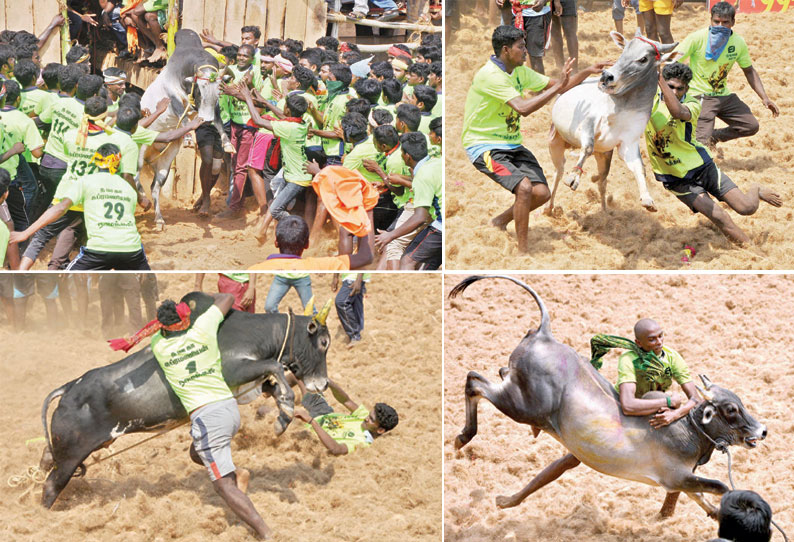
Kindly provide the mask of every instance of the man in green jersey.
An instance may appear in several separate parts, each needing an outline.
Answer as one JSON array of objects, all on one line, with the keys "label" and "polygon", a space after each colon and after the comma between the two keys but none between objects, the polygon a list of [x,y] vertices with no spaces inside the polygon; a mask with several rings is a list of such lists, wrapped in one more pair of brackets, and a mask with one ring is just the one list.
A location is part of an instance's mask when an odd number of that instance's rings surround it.
[{"label": "man in green jersey", "polygon": [[[519,252],[528,252],[528,224],[530,211],[544,204],[550,197],[546,179],[540,166],[532,153],[522,145],[522,135],[520,131],[520,117],[528,115],[539,109],[557,95],[578,84],[591,75],[600,74],[606,63],[595,64],[571,76],[573,58],[566,62],[559,80],[550,79],[523,65],[527,54],[524,32],[512,26],[504,25],[496,28],[492,36],[493,55],[477,73],[468,92],[465,106],[462,139],[463,146],[474,167],[515,195],[514,204],[491,221],[494,226],[503,229],[514,219]],[[530,93],[541,93],[530,97]]]},{"label": "man in green jersey", "polygon": [[715,224],[726,237],[738,244],[746,244],[751,240],[733,221],[726,211],[712,200],[710,195],[728,204],[733,210],[742,215],[751,215],[757,211],[760,200],[778,208],[782,203],[780,196],[770,189],[756,184],[745,195],[726,174],[717,168],[708,150],[694,137],[702,102],[688,93],[692,72],[686,65],[675,63],[666,65],[659,77],[660,95],[656,96],[645,133],[648,152],[654,175],[665,187],[694,212],[700,212]]},{"label": "man in green jersey", "polygon": [[[615,387],[619,394],[620,408],[625,416],[650,416],[649,424],[654,430],[666,426],[685,416],[700,403],[697,388],[692,380],[687,366],[680,354],[664,345],[664,330],[655,320],[643,318],[636,322],[634,329],[636,347],[622,354],[618,362],[618,379]],[[532,493],[558,478],[565,472],[579,465],[580,461],[570,452],[544,469],[526,486],[514,495],[496,497],[496,505],[502,509],[516,506]],[[681,386],[686,396],[676,393],[666,393],[663,397],[648,399],[641,398],[649,391],[668,392],[674,380]],[[645,359],[652,354],[658,362],[651,370],[645,363]],[[607,348],[616,347],[610,344]]]},{"label": "man in green jersey", "polygon": [[[735,62],[741,67],[749,85],[775,117],[779,116],[779,108],[767,95],[758,73],[752,65],[747,46],[743,38],[732,30],[735,20],[735,9],[730,3],[722,1],[715,4],[711,10],[711,26],[688,35],[675,49],[682,54],[679,60],[689,59],[689,65],[693,73],[691,91],[694,96],[701,99],[702,105],[697,125],[696,137],[702,144],[713,147],[716,143],[753,135],[759,131],[759,124],[748,106],[727,88],[727,75]],[[729,126],[724,128],[714,129],[715,118],[719,118]]]},{"label": "man in green jersey", "polygon": [[236,515],[255,530],[260,539],[267,539],[272,533],[245,493],[250,475],[245,469],[237,469],[232,460],[230,443],[240,426],[240,416],[236,401],[222,374],[222,362],[217,335],[218,329],[234,302],[233,294],[213,294],[215,302],[207,311],[190,322],[190,308],[184,303],[176,304],[169,299],[158,307],[156,323],[160,329],[151,338],[151,349],[161,368],[167,381],[190,416],[192,442],[189,455],[193,461],[206,467],[214,488]]},{"label": "man in green jersey", "polygon": [[84,216],[88,240],[86,245],[69,265],[66,270],[150,270],[136,225],[134,213],[137,203],[137,191],[127,180],[116,174],[122,158],[119,147],[112,143],[104,143],[94,153],[85,169],[96,172],[68,180],[58,202],[52,206],[30,227],[12,237],[13,242],[23,241],[42,228],[64,215],[67,211],[80,209]]}]

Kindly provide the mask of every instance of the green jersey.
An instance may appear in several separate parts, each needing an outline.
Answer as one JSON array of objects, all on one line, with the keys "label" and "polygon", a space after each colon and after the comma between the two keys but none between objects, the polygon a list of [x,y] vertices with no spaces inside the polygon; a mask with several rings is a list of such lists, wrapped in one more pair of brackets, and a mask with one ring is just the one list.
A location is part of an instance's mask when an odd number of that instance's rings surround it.
[{"label": "green jersey", "polygon": [[219,273],[225,276],[234,281],[240,283],[245,283],[249,282],[250,278],[250,273],[237,273],[231,272],[233,273]]},{"label": "green jersey", "polygon": [[[120,148],[121,158],[118,174],[129,174],[133,176],[137,175],[138,150],[137,146],[132,140],[128,134],[118,131],[108,135],[102,130],[88,133],[85,146],[81,146],[77,144],[78,129],[67,131],[64,137],[65,151],[67,169],[56,189],[52,203],[57,203],[62,199],[72,183],[80,177],[93,174],[98,172],[98,167],[90,161],[98,148],[106,143],[114,143]],[[82,206],[76,204],[69,209],[73,210],[82,211]]]},{"label": "green jersey", "polygon": [[9,239],[10,239],[10,233],[5,223],[0,219],[0,267],[2,267],[4,263],[6,253]]},{"label": "green jersey", "polygon": [[305,149],[306,143],[306,138],[309,126],[305,119],[301,122],[283,121],[271,121],[274,135],[281,140],[280,144],[285,180],[303,186],[310,186],[312,179],[312,175],[302,170],[307,161]]},{"label": "green jersey", "polygon": [[345,155],[342,164],[345,168],[358,171],[365,179],[371,183],[379,183],[383,181],[377,174],[369,171],[364,167],[363,160],[368,159],[378,161],[379,155],[383,157],[383,154],[378,152],[374,144],[373,137],[371,134],[364,140],[354,145],[350,152]]},{"label": "green jersey", "polygon": [[663,346],[663,354],[660,358],[665,367],[664,373],[655,381],[649,382],[642,373],[638,373],[634,365],[634,360],[638,357],[636,353],[629,351],[620,356],[618,364],[618,380],[615,387],[618,392],[621,384],[626,383],[636,383],[635,397],[641,397],[649,391],[665,391],[669,389],[673,380],[682,385],[692,381],[687,365],[679,354],[671,349]]},{"label": "green jersey", "polygon": [[412,182],[412,189],[414,193],[414,198],[413,203],[415,208],[424,207],[428,209],[431,216],[434,220],[441,217],[442,193],[442,160],[439,158],[433,158],[427,157],[418,163],[414,170],[414,176]]},{"label": "green jersey", "polygon": [[[412,177],[412,171],[404,162],[402,156],[401,147],[399,147],[389,153],[386,158],[386,165],[385,172],[388,174],[394,174]],[[402,194],[393,193],[393,200],[398,208],[402,208],[408,203],[412,201],[414,194],[411,188],[404,187]]]},{"label": "green jersey", "polygon": [[434,117],[442,116],[444,112],[444,98],[442,93],[438,91],[437,96],[437,101],[431,112]]},{"label": "green jersey", "polygon": [[683,62],[688,57],[693,76],[689,86],[689,91],[692,95],[725,96],[731,94],[727,86],[727,76],[735,61],[742,68],[749,68],[752,64],[747,46],[743,38],[733,31],[720,55],[716,60],[707,60],[705,56],[708,43],[709,27],[688,35],[675,49],[683,55],[678,61]]},{"label": "green jersey", "polygon": [[70,199],[75,205],[83,208],[88,240],[86,245],[88,249],[105,252],[119,253],[136,252],[142,249],[141,239],[135,223],[135,211],[137,203],[137,191],[121,176],[103,172],[77,177],[63,192],[62,197]]},{"label": "green jersey", "polygon": [[34,112],[36,116],[41,116],[42,112],[51,107],[55,103],[56,103],[60,96],[58,90],[50,90],[44,91],[47,96],[42,96],[42,98],[35,104],[33,112]]},{"label": "green jersey", "polygon": [[[231,97],[228,103],[230,108],[230,120],[237,124],[245,125],[250,119],[250,114],[245,101],[239,100]],[[250,66],[246,71],[240,71],[236,65],[231,65],[227,67],[232,73],[234,78],[232,83],[239,83],[248,73],[252,73],[252,84],[255,89],[260,89],[263,83],[261,73]]]},{"label": "green jersey", "polygon": [[41,121],[47,123],[51,123],[51,128],[48,140],[44,148],[44,152],[62,161],[66,161],[66,157],[64,149],[64,137],[67,131],[79,128],[84,112],[84,102],[80,101],[72,97],[60,96],[51,102],[51,106],[43,111],[39,116]]},{"label": "green jersey", "polygon": [[464,110],[462,140],[464,148],[484,144],[497,144],[520,145],[523,139],[520,130],[520,115],[506,103],[515,98],[545,89],[548,84],[549,78],[523,66],[516,67],[512,74],[508,74],[491,58],[476,74],[467,95]]},{"label": "green jersey", "polygon": [[222,371],[221,356],[218,345],[217,335],[218,327],[225,317],[214,304],[203,314],[196,319],[193,324],[185,333],[172,337],[164,337],[161,330],[152,337],[151,348],[168,382],[188,413],[206,404],[232,398],[233,394],[223,378]]},{"label": "green jersey", "polygon": [[[323,127],[323,131],[332,131],[335,129],[346,112],[346,105],[350,98],[350,92],[345,92],[334,97],[334,99],[328,103],[324,116]],[[343,148],[343,142],[338,139],[329,139],[323,138],[323,147],[325,152],[328,157],[340,157],[344,153]]]},{"label": "green jersey", "polygon": [[[303,97],[307,102],[307,104],[313,104],[316,109],[318,107],[317,96],[301,90],[297,90],[290,93],[291,94],[297,94]],[[302,118],[309,128],[321,129],[321,125],[317,124],[313,116],[307,111]],[[313,136],[307,137],[306,144],[307,147],[319,146],[322,145],[322,139],[318,136]],[[276,105],[286,114],[289,114],[286,110],[286,98],[282,98]]]},{"label": "green jersey", "polygon": [[160,132],[153,130],[144,127],[138,126],[134,132],[130,136],[134,142],[138,145],[139,148],[144,145],[150,146],[154,143],[156,138],[159,136]]},{"label": "green jersey", "polygon": [[[6,109],[0,110],[0,122],[3,126],[4,136],[6,151],[17,142],[21,142],[25,145],[26,149],[22,156],[25,160],[29,162],[33,161],[30,151],[44,146],[44,142],[38,129],[32,119],[17,109]],[[17,178],[17,168],[19,164],[19,155],[15,155],[1,164],[0,168],[6,169],[10,174],[12,179]]]},{"label": "green jersey", "polygon": [[[326,433],[337,442],[345,445],[350,453],[360,446],[369,446],[374,440],[371,434],[362,428],[362,424],[369,415],[369,411],[361,404],[356,410],[349,414],[335,413],[326,414],[315,418],[315,420]],[[311,428],[311,424],[306,424],[307,428]]]},{"label": "green jersey", "polygon": [[688,173],[711,160],[711,156],[705,147],[695,139],[696,125],[701,109],[701,104],[699,100],[689,95],[685,96],[683,104],[691,113],[691,118],[688,122],[673,118],[660,94],[655,98],[650,118],[645,131],[645,137],[651,166],[657,179],[663,182],[670,182],[685,179]]},{"label": "green jersey", "polygon": [[37,116],[36,109],[38,106],[39,108],[42,101],[49,101],[52,94],[36,87],[20,90],[20,103],[18,109],[29,116],[32,111]]}]

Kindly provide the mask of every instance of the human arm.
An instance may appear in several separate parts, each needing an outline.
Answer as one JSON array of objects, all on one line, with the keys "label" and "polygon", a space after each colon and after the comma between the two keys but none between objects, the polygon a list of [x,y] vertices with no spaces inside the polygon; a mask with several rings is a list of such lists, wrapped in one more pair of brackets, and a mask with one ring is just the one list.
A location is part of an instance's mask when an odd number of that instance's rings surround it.
[{"label": "human arm", "polygon": [[210,294],[214,299],[214,304],[221,312],[225,317],[231,309],[234,303],[234,295],[227,293],[218,293],[214,294]]},{"label": "human arm", "polygon": [[10,233],[9,244],[22,242],[28,239],[39,230],[49,224],[61,217],[73,204],[72,200],[68,198],[64,198],[56,204],[47,209],[36,221],[23,231]]},{"label": "human arm", "polygon": [[226,42],[218,39],[214,37],[214,35],[210,29],[205,29],[200,33],[200,37],[204,43],[214,50],[219,51],[224,47],[234,45],[230,42]]},{"label": "human arm", "polygon": [[205,273],[196,273],[195,281],[194,286],[195,290],[199,291],[203,291],[203,282],[205,275]]},{"label": "human arm", "polygon": [[176,140],[187,134],[187,133],[196,129],[204,123],[204,119],[197,117],[180,128],[159,133],[155,139],[155,142],[168,142]]},{"label": "human arm", "polygon": [[561,92],[568,82],[574,60],[569,58],[564,65],[561,78],[552,84],[550,80],[545,90],[535,96],[525,98],[521,96],[516,96],[505,103],[522,116],[526,116],[538,110],[551,100],[555,96]]},{"label": "human arm", "polygon": [[665,104],[673,117],[679,120],[688,121],[692,118],[691,112],[688,107],[684,106],[679,100],[662,75],[661,68],[659,71],[658,84],[661,90]]},{"label": "human arm", "polygon": [[[330,389],[335,399],[341,404],[347,408],[350,412],[354,412],[359,407],[339,385],[339,384],[329,378],[327,381]],[[357,280],[363,276],[359,274]]]},{"label": "human arm", "polygon": [[12,157],[25,151],[25,145],[21,142],[16,142],[13,146],[0,157],[0,164],[8,160]]},{"label": "human arm", "polygon": [[140,120],[138,124],[141,127],[147,128],[162,114],[166,112],[170,104],[170,101],[168,97],[164,97],[157,104],[155,111],[150,115]]},{"label": "human arm", "polygon": [[36,158],[40,158],[43,154],[43,145],[42,145],[30,151],[32,156]]},{"label": "human arm", "polygon": [[[351,291],[348,297],[351,297],[358,294],[361,290],[363,283],[363,273],[359,273],[356,278],[352,286]],[[356,409],[354,407],[351,411]]]},{"label": "human arm", "polygon": [[307,109],[310,114],[318,126],[322,126],[324,121],[323,114],[312,102],[308,102],[308,107]]},{"label": "human arm", "polygon": [[332,455],[346,455],[348,452],[348,448],[343,444],[337,442],[303,409],[297,409],[294,413],[294,417],[311,425],[321,442]]},{"label": "human arm", "polygon": [[338,284],[339,274],[335,272],[332,276],[332,281],[331,285],[332,289],[332,292],[336,292],[338,289]]},{"label": "human arm", "polygon": [[[582,83],[586,79],[594,75],[600,75],[605,68],[614,64],[614,61],[608,60],[610,61],[604,61],[598,62],[570,76],[568,82],[559,92],[561,94]],[[549,87],[557,82],[556,79],[549,79]]]},{"label": "human arm", "polygon": [[252,272],[249,276],[249,283],[248,287],[241,297],[240,306],[247,309],[251,304],[254,301],[256,289],[256,280],[257,274]]},{"label": "human arm", "polygon": [[427,207],[417,207],[411,217],[398,227],[390,232],[382,230],[378,230],[379,233],[375,236],[375,247],[382,251],[391,241],[411,232],[428,222],[432,219]]},{"label": "human arm", "polygon": [[774,117],[778,116],[780,111],[777,105],[770,99],[766,93],[762,82],[758,73],[751,64],[750,66],[742,69],[750,86],[762,100],[765,107],[771,111]]},{"label": "human arm", "polygon": [[697,394],[697,389],[693,382],[690,381],[682,385],[683,389],[689,400],[678,407],[673,409],[665,407],[659,410],[656,415],[651,418],[650,423],[651,427],[658,428],[665,426],[685,416],[694,408],[698,405],[700,401]]},{"label": "human arm", "polygon": [[352,270],[361,268],[369,264],[373,261],[373,256],[370,244],[364,237],[360,237],[359,247],[357,253],[349,255],[350,269]]},{"label": "human arm", "polygon": [[657,413],[660,409],[669,408],[677,409],[681,404],[681,398],[677,393],[663,398],[649,399],[635,398],[636,388],[636,382],[623,382],[619,387],[621,409],[624,415],[631,416],[644,416]]},{"label": "human arm", "polygon": [[69,8],[68,11],[76,15],[84,22],[94,27],[98,26],[98,22],[93,18],[96,14],[90,13],[82,14],[71,8]]},{"label": "human arm", "polygon": [[273,130],[273,126],[270,120],[262,118],[253,103],[251,93],[247,86],[241,85],[229,87],[228,95],[245,101],[247,107],[248,107],[252,122],[257,126],[272,132]]},{"label": "human arm", "polygon": [[40,53],[46,45],[46,43],[53,31],[64,23],[64,19],[61,13],[57,13],[53,18],[49,24],[42,32],[38,37],[38,48]]}]

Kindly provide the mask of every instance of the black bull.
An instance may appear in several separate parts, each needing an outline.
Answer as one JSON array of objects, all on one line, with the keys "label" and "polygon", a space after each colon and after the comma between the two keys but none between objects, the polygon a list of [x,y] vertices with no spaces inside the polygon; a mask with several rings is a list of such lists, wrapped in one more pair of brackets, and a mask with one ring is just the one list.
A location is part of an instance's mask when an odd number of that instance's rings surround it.
[{"label": "black bull", "polygon": [[[484,398],[516,422],[532,425],[535,435],[544,430],[566,447],[571,455],[566,461],[577,460],[604,474],[663,487],[671,496],[684,491],[713,517],[716,511],[704,498],[704,493],[723,494],[729,489],[722,482],[694,475],[695,467],[706,463],[717,445],[741,444],[752,449],[767,435],[766,427],[753,418],[735,394],[704,379],[706,390],[700,390],[705,399],[685,417],[655,431],[648,425],[649,416],[627,416],[622,411],[617,393],[612,385],[570,347],[559,342],[552,336],[549,315],[540,297],[526,284],[511,277],[472,276],[459,283],[450,293],[450,297],[457,296],[473,283],[484,278],[502,278],[518,284],[532,295],[541,310],[541,324],[537,330],[530,330],[510,356],[509,365],[499,371],[502,382],[492,383],[475,372],[468,373],[465,389],[466,424],[454,443],[456,448],[464,447],[477,434],[477,402]],[[550,481],[538,483],[534,480],[525,489],[511,497],[499,497],[498,506],[513,506]],[[676,500],[668,498],[667,511],[671,514]]]},{"label": "black bull", "polygon": [[[124,434],[159,430],[176,425],[187,418],[187,413],[167,382],[149,346],[115,363],[94,369],[50,393],[42,408],[42,419],[47,443],[42,460],[42,467],[46,470],[53,467],[45,483],[41,504],[50,508],[76,470],[90,454]],[[220,326],[218,336],[224,378],[233,392],[238,388],[252,389],[267,379],[274,384],[271,389],[280,411],[276,424],[276,433],[280,435],[291,421],[294,407],[294,394],[285,379],[285,369],[289,370],[311,390],[322,392],[327,387],[326,355],[331,338],[324,322],[328,307],[317,317],[292,315],[289,330],[287,314],[252,314],[232,310]],[[181,299],[192,306],[191,321],[205,311],[214,302],[210,296],[195,291]],[[60,395],[60,401],[52,416],[50,432],[47,428],[47,412],[49,403]],[[282,362],[278,358],[283,347]]]}]

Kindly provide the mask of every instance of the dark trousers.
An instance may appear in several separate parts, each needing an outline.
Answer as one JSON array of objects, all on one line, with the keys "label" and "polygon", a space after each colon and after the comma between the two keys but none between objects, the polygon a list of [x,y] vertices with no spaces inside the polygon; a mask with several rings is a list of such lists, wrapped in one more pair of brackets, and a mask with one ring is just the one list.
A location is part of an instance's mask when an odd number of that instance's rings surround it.
[{"label": "dark trousers", "polygon": [[[704,145],[710,145],[714,143],[727,141],[738,138],[751,136],[758,132],[759,124],[748,106],[738,98],[737,94],[731,94],[727,96],[701,96],[702,109],[698,119],[696,131],[696,139]],[[715,118],[718,118],[728,124],[726,128],[714,129]]]},{"label": "dark trousers", "polygon": [[348,337],[352,340],[361,340],[360,335],[364,328],[364,314],[363,299],[366,292],[366,285],[362,283],[361,290],[356,294],[351,296],[352,288],[354,281],[347,280],[342,282],[340,289],[335,299],[337,313],[343,328]]},{"label": "dark trousers", "polygon": [[[141,288],[138,278],[134,274],[118,273],[100,273],[98,287],[99,291],[103,333],[107,335],[117,331],[122,327],[126,328],[124,332],[135,332],[143,326],[143,319],[141,313]],[[125,303],[129,312],[129,319],[125,321]]]},{"label": "dark trousers", "polygon": [[[58,270],[64,268],[69,261],[68,257],[75,240],[84,230],[83,213],[79,211],[69,210],[63,216],[36,232],[23,255],[35,261],[41,251],[53,237],[59,236],[52,258],[48,266],[48,270]],[[58,235],[67,230],[67,234],[62,237]]]},{"label": "dark trousers", "polygon": [[32,222],[39,218],[51,203],[58,184],[66,171],[65,167],[57,169],[39,166],[38,171],[38,176],[40,187],[35,199],[30,208],[29,217]]}]

